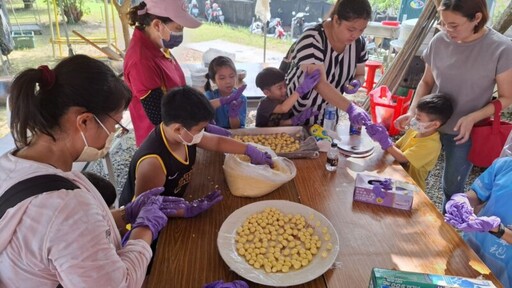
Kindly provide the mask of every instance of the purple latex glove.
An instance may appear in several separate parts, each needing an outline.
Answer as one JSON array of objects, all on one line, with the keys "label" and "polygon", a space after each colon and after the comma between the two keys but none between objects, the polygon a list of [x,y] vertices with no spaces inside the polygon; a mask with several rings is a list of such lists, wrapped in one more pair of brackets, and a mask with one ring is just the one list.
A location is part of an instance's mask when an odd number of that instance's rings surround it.
[{"label": "purple latex glove", "polygon": [[221,280],[219,280],[204,285],[203,288],[249,288],[249,285],[244,281],[240,280],[236,280],[232,282],[225,282]]},{"label": "purple latex glove", "polygon": [[160,195],[164,190],[163,186],[162,187],[154,188],[143,193],[131,202],[126,205],[125,208],[126,218],[127,222],[133,224],[138,216],[139,213],[143,207],[147,204],[149,200]]},{"label": "purple latex glove", "polygon": [[247,85],[243,84],[245,85],[240,86],[236,91],[232,92],[232,94],[226,97],[220,97],[219,100],[221,105],[224,105],[229,104],[240,99],[241,95],[242,95],[244,90],[246,89]]},{"label": "purple latex glove", "polygon": [[469,221],[470,217],[475,217],[473,209],[465,193],[458,193],[453,195],[447,203],[445,207],[446,211],[445,216],[445,221],[451,225],[457,227]]},{"label": "purple latex glove", "polygon": [[184,200],[183,202],[177,203],[173,206],[170,205],[166,207],[161,208],[162,212],[169,217],[177,217],[190,218],[195,216],[207,210],[214,205],[219,202],[223,199],[223,197],[220,190],[216,189],[208,194],[204,197],[190,202]]},{"label": "purple latex glove", "polygon": [[354,94],[358,91],[361,86],[361,82],[359,80],[355,79],[347,83],[346,82],[343,86],[343,92],[347,94]]},{"label": "purple latex glove", "polygon": [[168,217],[161,211],[160,212],[160,207],[162,204],[163,197],[153,197],[148,200],[146,204],[140,211],[135,221],[132,226],[132,231],[138,227],[147,227],[151,230],[152,234],[152,240],[154,241],[158,235],[159,231],[164,228],[168,221]]},{"label": "purple latex glove", "polygon": [[311,90],[318,82],[320,78],[320,70],[316,70],[311,73],[306,72],[303,80],[298,86],[296,90],[296,92],[300,95],[298,96],[302,96]]},{"label": "purple latex glove", "polygon": [[387,129],[382,125],[380,124],[375,124],[371,123],[366,126],[366,129],[367,133],[373,141],[378,142],[382,149],[386,150],[393,145],[393,143],[389,136]]},{"label": "purple latex glove", "polygon": [[308,108],[307,108],[298,114],[292,117],[291,120],[293,126],[298,126],[304,124],[305,121],[310,118],[319,114],[319,111],[314,110],[312,109],[314,108],[310,107]]},{"label": "purple latex glove", "polygon": [[246,149],[245,154],[251,158],[251,163],[257,165],[269,165],[272,169],[274,166],[273,161],[270,154],[261,151],[254,146],[248,144]]},{"label": "purple latex glove", "polygon": [[239,99],[235,101],[230,103],[228,109],[228,117],[233,118],[238,118],[239,116],[240,110],[243,104],[244,103],[242,99]]},{"label": "purple latex glove", "polygon": [[351,102],[346,111],[347,112],[349,116],[349,120],[354,126],[358,126],[359,127],[364,125],[368,125],[371,121],[370,117],[366,111],[353,103],[352,104]]},{"label": "purple latex glove", "polygon": [[392,181],[390,178],[386,178],[382,181],[381,181],[373,183],[373,185],[372,190],[376,197],[381,198],[385,198],[386,193],[383,191],[385,190],[387,191],[392,190]]},{"label": "purple latex glove", "polygon": [[480,217],[470,217],[469,221],[458,226],[457,228],[464,232],[487,232],[499,226],[501,222],[500,218],[493,216],[487,217],[484,216]]},{"label": "purple latex glove", "polygon": [[212,124],[208,124],[205,129],[206,132],[217,135],[221,136],[230,137],[232,136],[232,133],[228,130],[218,126]]}]

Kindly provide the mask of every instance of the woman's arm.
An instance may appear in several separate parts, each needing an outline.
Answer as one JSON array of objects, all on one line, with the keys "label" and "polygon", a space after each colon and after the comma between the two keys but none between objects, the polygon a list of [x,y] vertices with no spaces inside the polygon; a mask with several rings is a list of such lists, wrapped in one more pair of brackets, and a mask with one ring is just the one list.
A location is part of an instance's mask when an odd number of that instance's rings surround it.
[{"label": "woman's arm", "polygon": [[[459,144],[466,142],[469,138],[474,124],[481,120],[486,118],[494,114],[494,105],[490,103],[480,109],[462,117],[459,119],[454,128],[455,131],[459,131],[459,133],[454,139],[458,145]],[[502,109],[506,108],[512,104],[512,69],[510,69],[496,76],[496,80],[498,91],[498,99],[502,105]]]}]

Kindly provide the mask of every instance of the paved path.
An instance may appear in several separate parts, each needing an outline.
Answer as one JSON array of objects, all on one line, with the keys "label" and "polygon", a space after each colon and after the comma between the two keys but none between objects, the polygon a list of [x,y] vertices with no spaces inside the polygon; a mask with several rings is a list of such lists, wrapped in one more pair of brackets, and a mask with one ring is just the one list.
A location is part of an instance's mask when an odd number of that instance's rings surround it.
[{"label": "paved path", "polygon": [[[212,40],[203,42],[191,43],[184,45],[187,48],[193,49],[205,53],[208,49],[212,48],[231,53],[235,54],[235,62],[263,62],[263,49],[239,44],[227,41],[221,40]],[[266,53],[266,62],[271,63],[279,63],[284,55],[284,54],[279,52],[267,50]]]}]

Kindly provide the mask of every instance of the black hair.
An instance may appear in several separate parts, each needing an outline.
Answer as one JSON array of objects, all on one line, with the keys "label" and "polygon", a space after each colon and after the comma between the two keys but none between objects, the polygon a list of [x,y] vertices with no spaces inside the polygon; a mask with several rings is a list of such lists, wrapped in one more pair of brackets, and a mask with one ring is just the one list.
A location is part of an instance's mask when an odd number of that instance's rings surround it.
[{"label": "black hair", "polygon": [[273,67],[268,67],[260,71],[256,77],[255,82],[256,86],[260,89],[263,90],[268,89],[274,85],[284,81],[285,79],[285,73],[278,69]]},{"label": "black hair", "polygon": [[114,203],[117,196],[116,188],[110,181],[99,175],[92,172],[82,171],[81,173],[87,178],[100,193],[102,197],[106,203],[108,207],[111,207]]},{"label": "black hair", "polygon": [[11,85],[9,103],[11,111],[10,129],[18,148],[29,146],[31,135],[44,134],[56,140],[53,134],[60,126],[61,119],[71,107],[82,107],[102,120],[108,117],[112,113],[121,111],[127,108],[131,99],[131,92],[121,79],[116,76],[112,69],[102,62],[85,55],[75,55],[62,60],[49,73],[55,76],[49,88],[48,83],[44,83],[45,73],[44,69],[27,69],[18,74]]},{"label": "black hair", "polygon": [[473,0],[469,1],[465,0],[442,0],[439,6],[439,11],[450,11],[459,13],[470,21],[474,20],[477,13],[482,13],[482,18],[474,28],[474,34],[483,29],[489,19],[489,14],[486,0]]},{"label": "black hair", "polygon": [[351,21],[357,19],[361,19],[370,20],[372,15],[372,9],[370,4],[368,0],[338,0],[332,9],[329,16],[332,20],[336,15],[340,21]]},{"label": "black hair", "polygon": [[424,96],[419,101],[416,107],[418,111],[426,114],[430,121],[440,121],[442,126],[449,120],[452,115],[453,111],[453,107],[452,103],[450,99],[446,94],[441,93],[437,93]]},{"label": "black hair", "polygon": [[127,15],[129,22],[129,26],[135,26],[136,29],[143,30],[150,25],[152,21],[156,19],[161,21],[165,24],[172,22],[175,22],[171,18],[167,17],[159,16],[151,14],[146,12],[139,14],[139,11],[144,11],[148,5],[143,1],[138,4],[138,5],[131,7]]},{"label": "black hair", "polygon": [[210,91],[212,90],[211,86],[210,81],[211,80],[215,81],[215,77],[218,69],[222,67],[226,67],[226,66],[232,69],[236,72],[237,71],[234,63],[229,57],[223,56],[218,56],[211,60],[211,61],[208,66],[208,72],[205,76],[207,80],[204,86],[204,91]]},{"label": "black hair", "polygon": [[182,87],[174,88],[162,98],[162,103],[161,107],[163,124],[167,126],[171,124],[176,123],[183,125],[186,129],[190,129],[201,122],[208,122],[214,118],[215,111],[206,96],[196,89],[189,86],[184,86]]}]

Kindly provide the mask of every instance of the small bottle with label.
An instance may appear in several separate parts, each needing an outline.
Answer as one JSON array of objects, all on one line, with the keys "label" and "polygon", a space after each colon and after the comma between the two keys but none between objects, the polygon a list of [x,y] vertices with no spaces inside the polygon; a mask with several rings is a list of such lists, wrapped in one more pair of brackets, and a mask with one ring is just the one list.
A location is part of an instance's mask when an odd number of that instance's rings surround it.
[{"label": "small bottle with label", "polygon": [[360,136],[361,134],[362,127],[361,126],[357,127],[355,126],[351,123],[350,122],[349,131],[349,135],[355,135]]},{"label": "small bottle with label", "polygon": [[338,152],[337,144],[334,142],[332,142],[330,148],[327,153],[326,169],[331,172],[336,171],[338,164],[339,157]]},{"label": "small bottle with label", "polygon": [[324,111],[323,128],[327,130],[336,131],[336,107],[332,106],[333,105],[328,104],[325,109]]}]

